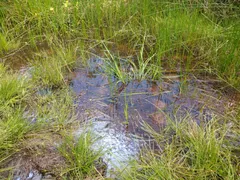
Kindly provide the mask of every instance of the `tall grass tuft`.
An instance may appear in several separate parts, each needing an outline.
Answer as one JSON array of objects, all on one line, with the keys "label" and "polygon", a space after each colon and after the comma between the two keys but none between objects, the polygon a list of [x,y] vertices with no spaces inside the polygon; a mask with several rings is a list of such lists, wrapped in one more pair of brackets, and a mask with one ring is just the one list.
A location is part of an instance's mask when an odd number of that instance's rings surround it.
[{"label": "tall grass tuft", "polygon": [[31,66],[33,66],[32,77],[33,81],[37,82],[35,83],[45,87],[49,86],[50,87],[59,87],[65,84],[66,84],[66,73],[71,73],[73,67],[74,67],[76,60],[76,48],[75,48],[71,46],[62,46],[60,45],[56,47],[55,46],[48,52],[43,51],[42,53],[36,54],[36,56],[31,60],[30,61]]},{"label": "tall grass tuft", "polygon": [[28,81],[26,77],[22,76],[20,76],[17,74],[12,74],[6,71],[6,67],[2,64],[0,66],[0,104],[14,105],[15,104],[20,102],[24,99],[25,99],[28,94],[27,91],[30,87],[29,81]]},{"label": "tall grass tuft", "polygon": [[131,165],[123,179],[236,179],[238,175],[237,169],[239,164],[235,162],[235,158],[231,153],[231,149],[225,142],[226,136],[229,132],[225,123],[220,125],[218,119],[213,119],[204,126],[200,126],[189,117],[187,117],[177,122],[170,120],[167,128],[162,132],[157,132],[147,126],[147,131],[151,133],[157,143],[157,146],[161,149],[159,153],[152,149],[148,149],[142,153],[139,160],[134,160]]},{"label": "tall grass tuft", "polygon": [[59,150],[66,160],[66,161],[68,165],[67,169],[63,171],[62,175],[66,177],[68,179],[83,179],[87,177],[90,177],[95,178],[93,177],[99,176],[98,172],[95,166],[96,163],[99,159],[102,154],[101,150],[97,150],[97,151],[92,150],[92,146],[95,141],[90,133],[85,133],[87,134],[83,134],[75,141],[74,137],[67,135],[66,134],[65,139],[63,143],[59,148]]}]

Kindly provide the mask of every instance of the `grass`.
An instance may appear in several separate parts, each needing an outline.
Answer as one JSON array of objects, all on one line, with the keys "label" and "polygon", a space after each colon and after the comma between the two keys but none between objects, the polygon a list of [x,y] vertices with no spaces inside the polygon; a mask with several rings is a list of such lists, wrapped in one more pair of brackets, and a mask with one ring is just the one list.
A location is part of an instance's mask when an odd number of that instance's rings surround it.
[{"label": "grass", "polygon": [[76,143],[75,138],[68,135],[65,136],[65,139],[63,143],[59,148],[59,150],[66,160],[68,165],[67,169],[63,171],[62,176],[66,178],[67,179],[76,179],[95,178],[101,176],[101,174],[100,174],[95,166],[97,161],[98,161],[102,154],[101,150],[95,151],[92,150],[92,147],[95,141],[90,133],[86,133],[79,136]]},{"label": "grass", "polygon": [[5,165],[9,162],[9,161],[17,152],[21,150],[21,145],[20,145],[24,140],[25,135],[31,130],[31,127],[27,121],[23,118],[20,116],[22,115],[20,110],[18,110],[18,112],[13,113],[7,117],[3,118],[1,118],[1,121],[0,126],[1,124],[0,133],[1,136],[0,141],[0,168],[1,166],[0,175],[1,179],[6,179],[6,177],[10,177],[8,178],[11,179],[11,173],[13,169],[13,167],[9,167]]},{"label": "grass", "polygon": [[[23,145],[34,133],[44,132],[60,134],[68,129],[77,119],[75,112],[74,100],[69,87],[72,72],[77,66],[86,66],[88,57],[96,55],[104,60],[104,70],[110,79],[114,76],[114,83],[125,85],[134,80],[161,80],[164,74],[183,75],[187,79],[189,74],[205,79],[213,79],[224,83],[223,87],[229,87],[229,91],[233,89],[239,94],[240,82],[240,63],[239,59],[240,45],[240,7],[238,2],[233,0],[220,1],[190,0],[80,0],[58,0],[27,1],[23,0],[9,1],[5,0],[0,2],[0,148],[0,173],[3,180],[11,174],[6,164],[18,153],[26,150]],[[152,134],[157,144],[162,150],[157,152],[151,149],[144,151],[140,159],[132,162],[130,170],[123,174],[119,175],[119,179],[239,179],[239,104],[235,109],[231,109],[225,114],[223,119],[217,117],[203,126],[199,126],[189,117],[177,121],[169,119],[168,125],[160,134],[147,127],[148,133]],[[78,179],[102,177],[97,171],[94,165],[102,153],[91,151],[93,140],[90,134],[82,135],[77,141],[70,135],[62,134],[63,143],[59,149],[66,161],[68,168],[64,170],[62,174],[63,178]],[[28,67],[23,74],[11,61],[20,59],[24,67]],[[124,114],[128,122],[128,100],[125,92],[124,97],[125,101]]]},{"label": "grass", "polygon": [[0,83],[0,103],[2,104],[13,105],[26,98],[28,89],[29,89],[30,85],[28,82],[27,78],[23,76],[19,76],[18,74],[12,74],[8,72],[6,72],[6,66],[5,68],[3,64],[1,64],[0,71],[1,71],[0,78],[1,78]]},{"label": "grass", "polygon": [[44,52],[35,55],[30,61],[31,66],[33,67],[32,74],[32,80],[36,82],[36,84],[40,84],[41,86],[58,87],[59,87],[67,83],[65,78],[67,73],[70,73],[76,61],[76,52],[74,48],[68,47],[62,47],[61,45],[58,47],[54,47],[54,49],[50,50],[48,53],[43,51]]},{"label": "grass", "polygon": [[[1,134],[0,143],[0,177],[3,179],[16,174],[17,169],[19,165],[17,164],[13,166],[12,162],[16,161],[20,162],[25,159],[25,154],[28,154],[28,158],[32,159],[31,161],[42,156],[42,159],[49,155],[49,159],[45,162],[47,170],[41,167],[37,170],[44,172],[49,171],[56,176],[60,176],[62,172],[51,167],[51,158],[57,157],[58,152],[53,153],[55,157],[52,157],[52,151],[57,148],[55,143],[58,143],[66,137],[61,132],[72,129],[71,125],[76,121],[77,117],[74,111],[75,108],[73,102],[72,96],[69,89],[64,89],[50,91],[45,94],[40,92],[41,89],[37,91],[33,89],[28,92],[33,92],[35,95],[29,95],[29,98],[25,99],[19,99],[18,103],[10,104],[9,103],[1,104],[0,109],[0,136]],[[58,137],[60,139],[53,139],[54,137]],[[23,166],[28,166],[28,164],[23,164]],[[62,161],[56,162],[57,163],[63,163]],[[61,168],[65,165],[61,164]]]},{"label": "grass", "polygon": [[238,177],[239,164],[238,157],[231,153],[231,149],[230,146],[226,146],[225,141],[229,132],[226,123],[219,123],[217,117],[202,127],[200,126],[189,117],[186,117],[178,122],[170,120],[166,129],[161,134],[148,127],[147,130],[154,138],[159,148],[160,146],[160,152],[153,149],[146,149],[141,155],[139,160],[134,160],[125,175],[123,179],[220,179],[237,179]]},{"label": "grass", "polygon": [[19,41],[15,41],[11,40],[13,41],[7,39],[8,36],[6,32],[6,34],[1,34],[0,32],[0,46],[1,44],[0,49],[1,54],[5,52],[6,52],[19,48],[20,44],[20,42]]},{"label": "grass", "polygon": [[[32,111],[36,114],[37,122],[42,123],[47,126],[51,125],[51,127],[55,130],[53,131],[58,131],[65,127],[72,122],[73,122],[77,119],[77,115],[74,111],[75,108],[71,92],[72,91],[67,88],[63,88],[63,89],[56,91],[46,90],[46,94],[41,95],[41,92],[39,90],[39,94],[33,99],[33,103],[31,103],[32,108],[31,106]],[[45,93],[45,91],[43,92],[42,93]]]},{"label": "grass", "polygon": [[[206,4],[205,1],[177,1],[175,4],[168,1],[151,1],[147,0],[142,3],[138,1],[103,1],[98,0],[84,1],[61,1],[54,3],[49,0],[44,0],[44,2],[32,1],[31,2],[21,1],[1,3],[9,8],[2,9],[2,16],[6,19],[2,23],[2,29],[7,29],[2,32],[2,36],[8,39],[18,39],[31,45],[35,45],[40,41],[46,41],[51,43],[59,39],[75,39],[76,37],[92,47],[96,46],[102,41],[110,43],[124,44],[131,48],[136,52],[140,54],[139,59],[143,58],[142,46],[144,38],[144,59],[151,59],[150,67],[155,69],[149,75],[158,78],[161,73],[155,73],[162,69],[157,67],[165,65],[173,70],[180,65],[190,70],[211,68],[214,73],[236,87],[239,80],[238,71],[237,51],[239,42],[239,29],[238,16],[239,8],[235,2],[219,3],[210,2]],[[236,72],[229,74],[227,68],[234,67]],[[60,81],[60,75],[56,81]],[[225,51],[227,47],[229,51]],[[144,71],[149,71],[148,68]]]},{"label": "grass", "polygon": [[3,173],[10,170],[12,168],[2,168],[3,164],[7,162],[9,158],[21,149],[20,143],[24,140],[25,135],[33,128],[27,120],[23,115],[25,108],[24,102],[29,94],[29,90],[30,86],[27,81],[25,77],[10,73],[2,63],[0,66],[0,78],[1,76],[0,85],[0,137],[1,135],[0,142],[0,159],[1,173]]},{"label": "grass", "polygon": [[1,114],[3,117],[1,120],[1,128],[0,133],[1,131],[1,148],[0,146],[1,152],[1,158],[3,158],[3,154],[5,155],[9,153],[11,154],[15,148],[17,148],[16,143],[17,145],[22,138],[23,140],[24,135],[30,130],[30,126],[28,122],[22,117],[22,113],[23,113],[20,108],[20,110],[15,110],[15,112],[12,112],[8,114],[6,114],[6,109],[1,109]]}]

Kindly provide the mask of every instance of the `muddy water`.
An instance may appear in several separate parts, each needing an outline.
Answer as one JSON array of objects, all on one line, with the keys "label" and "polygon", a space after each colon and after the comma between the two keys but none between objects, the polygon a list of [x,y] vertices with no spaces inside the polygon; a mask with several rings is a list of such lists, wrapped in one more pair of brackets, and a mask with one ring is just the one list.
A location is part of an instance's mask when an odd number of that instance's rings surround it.
[{"label": "muddy water", "polygon": [[29,47],[29,45],[25,45],[23,46],[17,50],[9,53],[2,57],[0,57],[0,61],[4,62],[8,66],[12,69],[17,71],[19,70],[26,71],[27,69],[27,65],[29,62],[29,60],[33,60],[32,59],[36,54],[35,55],[36,50],[40,52],[42,51],[46,51],[48,54],[52,54],[52,51],[48,45],[47,42],[41,42],[43,43],[39,43],[34,47]]},{"label": "muddy water", "polygon": [[[185,84],[180,81],[179,76],[170,76],[161,81],[132,81],[127,84],[116,83],[114,76],[107,76],[104,72],[104,62],[100,59],[93,58],[89,62],[89,68],[80,68],[72,74],[71,86],[77,97],[75,102],[78,106],[78,112],[81,119],[89,125],[88,128],[102,138],[95,144],[94,148],[98,148],[102,145],[107,152],[103,160],[108,164],[108,177],[111,169],[120,168],[126,168],[128,160],[136,157],[140,149],[146,142],[149,138],[142,128],[142,121],[148,124],[154,129],[158,131],[166,125],[166,118],[179,119],[187,114],[191,115],[195,119],[197,123],[202,124],[201,120],[208,121],[212,118],[212,112],[223,109],[221,105],[222,102],[215,92],[209,93],[209,89],[203,85],[199,85],[195,79],[187,80]],[[79,136],[85,129],[81,128],[75,133]]]}]

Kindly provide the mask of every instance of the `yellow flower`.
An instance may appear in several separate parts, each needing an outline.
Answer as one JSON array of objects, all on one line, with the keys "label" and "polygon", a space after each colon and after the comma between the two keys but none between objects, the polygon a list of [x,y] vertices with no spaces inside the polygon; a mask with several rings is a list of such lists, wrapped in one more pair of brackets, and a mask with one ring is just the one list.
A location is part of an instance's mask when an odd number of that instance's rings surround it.
[{"label": "yellow flower", "polygon": [[54,11],[54,8],[52,7],[50,7],[50,11]]},{"label": "yellow flower", "polygon": [[70,4],[68,0],[64,3],[64,7],[67,8]]}]

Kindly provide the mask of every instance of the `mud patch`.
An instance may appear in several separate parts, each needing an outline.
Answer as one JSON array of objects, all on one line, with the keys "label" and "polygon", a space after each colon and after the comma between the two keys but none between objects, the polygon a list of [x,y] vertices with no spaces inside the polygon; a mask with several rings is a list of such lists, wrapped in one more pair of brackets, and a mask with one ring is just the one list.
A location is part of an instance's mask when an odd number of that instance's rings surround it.
[{"label": "mud patch", "polygon": [[[39,137],[32,138],[28,140],[25,140],[23,145],[25,148],[11,158],[11,160],[7,163],[6,167],[11,167],[13,170],[13,180],[40,180],[48,178],[52,179],[56,179],[56,176],[60,174],[62,169],[65,167],[65,161],[63,157],[59,153],[57,148],[60,140],[58,136],[53,134],[49,134],[44,134],[44,137],[42,134],[42,138],[38,136]],[[47,138],[48,135],[52,138]]]}]

